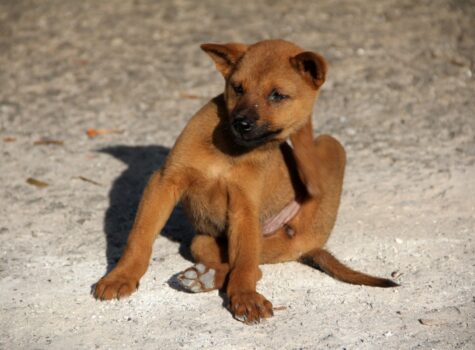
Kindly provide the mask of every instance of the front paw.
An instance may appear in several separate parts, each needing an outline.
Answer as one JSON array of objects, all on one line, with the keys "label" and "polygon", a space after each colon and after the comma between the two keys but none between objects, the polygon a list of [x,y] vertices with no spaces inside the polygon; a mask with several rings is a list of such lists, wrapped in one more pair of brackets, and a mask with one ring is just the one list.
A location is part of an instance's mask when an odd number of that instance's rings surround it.
[{"label": "front paw", "polygon": [[112,272],[108,274],[97,282],[94,289],[93,295],[96,299],[103,300],[119,299],[128,296],[137,290],[139,284],[137,279],[131,277],[126,274],[122,273],[116,273]]},{"label": "front paw", "polygon": [[248,292],[244,293],[238,293],[230,296],[230,305],[231,311],[236,319],[247,324],[257,324],[264,318],[268,318],[273,316],[273,308],[272,303],[267,300],[264,296],[256,292]]}]

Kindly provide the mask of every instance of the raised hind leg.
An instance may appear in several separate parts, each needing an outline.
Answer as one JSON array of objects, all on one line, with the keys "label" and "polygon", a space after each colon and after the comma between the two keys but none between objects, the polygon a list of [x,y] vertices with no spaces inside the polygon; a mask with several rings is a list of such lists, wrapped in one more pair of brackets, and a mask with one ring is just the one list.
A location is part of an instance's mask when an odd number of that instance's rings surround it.
[{"label": "raised hind leg", "polygon": [[298,137],[292,140],[300,177],[307,188],[309,196],[303,203],[299,212],[287,225],[291,227],[292,236],[288,236],[289,228],[285,227],[279,230],[272,236],[264,240],[262,262],[275,262],[289,260],[298,260],[308,265],[317,267],[336,279],[349,283],[363,285],[382,287],[394,287],[399,285],[388,279],[376,277],[354,270],[344,265],[330,253],[322,248],[328,239],[335,222],[339,205],[342,187],[345,163],[345,153],[343,147],[332,137],[323,135],[319,137],[311,144],[311,127],[309,123],[305,128],[300,131]]},{"label": "raised hind leg", "polygon": [[300,211],[284,227],[279,229],[273,234],[263,238],[263,245],[261,263],[270,263],[297,260],[311,250],[322,247],[328,239],[335,222],[340,201],[346,158],[345,151],[339,142],[331,136],[323,135],[313,141],[311,122],[292,136],[293,152],[297,165],[300,178],[306,187],[309,195],[302,201]]}]

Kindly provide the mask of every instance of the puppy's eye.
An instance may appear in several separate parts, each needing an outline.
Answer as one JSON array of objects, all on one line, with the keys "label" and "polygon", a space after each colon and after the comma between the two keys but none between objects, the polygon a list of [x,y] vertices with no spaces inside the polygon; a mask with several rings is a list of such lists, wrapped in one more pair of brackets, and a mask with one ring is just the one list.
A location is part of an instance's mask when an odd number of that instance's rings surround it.
[{"label": "puppy's eye", "polygon": [[241,84],[235,84],[237,85],[232,85],[232,87],[234,91],[237,96],[242,96],[244,94],[244,90]]},{"label": "puppy's eye", "polygon": [[275,89],[273,90],[272,90],[268,97],[268,100],[272,102],[279,102],[283,101],[283,100],[288,98],[288,96],[281,93]]}]

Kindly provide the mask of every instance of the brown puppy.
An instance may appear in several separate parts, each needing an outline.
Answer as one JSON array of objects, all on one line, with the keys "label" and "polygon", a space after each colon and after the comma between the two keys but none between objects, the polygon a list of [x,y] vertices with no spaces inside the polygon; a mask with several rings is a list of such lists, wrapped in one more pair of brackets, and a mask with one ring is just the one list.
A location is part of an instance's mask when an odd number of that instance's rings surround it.
[{"label": "brown puppy", "polygon": [[[329,136],[321,136],[313,141],[311,121],[312,109],[320,87],[325,80],[326,64],[322,57],[283,40],[267,40],[248,46],[241,44],[204,44],[201,48],[209,54],[226,81],[224,93],[211,100],[190,121],[176,142],[163,168],[152,176],[144,192],[133,228],[123,255],[115,268],[98,282],[95,289],[95,298],[110,299],[124,297],[135,291],[148,266],[154,240],[179,200],[183,201],[197,234],[193,241],[191,249],[197,264],[183,272],[179,278],[184,287],[193,292],[206,291],[223,287],[226,281],[231,310],[236,319],[252,324],[273,315],[272,304],[256,291],[256,284],[260,276],[259,264],[295,260],[315,265],[336,278],[351,283],[383,287],[396,286],[392,281],[371,276],[351,270],[322,248],[327,240],[335,222],[341,194],[345,163],[345,152],[339,142]],[[293,150],[284,142],[290,138]]]}]

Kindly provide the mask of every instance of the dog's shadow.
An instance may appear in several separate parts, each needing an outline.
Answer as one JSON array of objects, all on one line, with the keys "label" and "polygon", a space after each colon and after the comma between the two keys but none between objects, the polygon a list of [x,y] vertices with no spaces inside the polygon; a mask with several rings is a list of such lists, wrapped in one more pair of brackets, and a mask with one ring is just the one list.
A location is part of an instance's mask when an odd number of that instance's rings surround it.
[{"label": "dog's shadow", "polygon": [[[135,216],[141,195],[152,173],[162,167],[170,149],[162,146],[131,146],[119,145],[101,149],[97,152],[109,154],[125,163],[128,167],[114,181],[109,194],[109,206],[104,217],[104,229],[107,246],[106,250],[107,272],[111,271],[116,265],[124,250]],[[187,260],[193,260],[189,249],[193,235],[193,230],[185,216],[182,208],[179,204],[173,212],[166,225],[161,231],[161,235],[180,243],[179,253]]]}]

